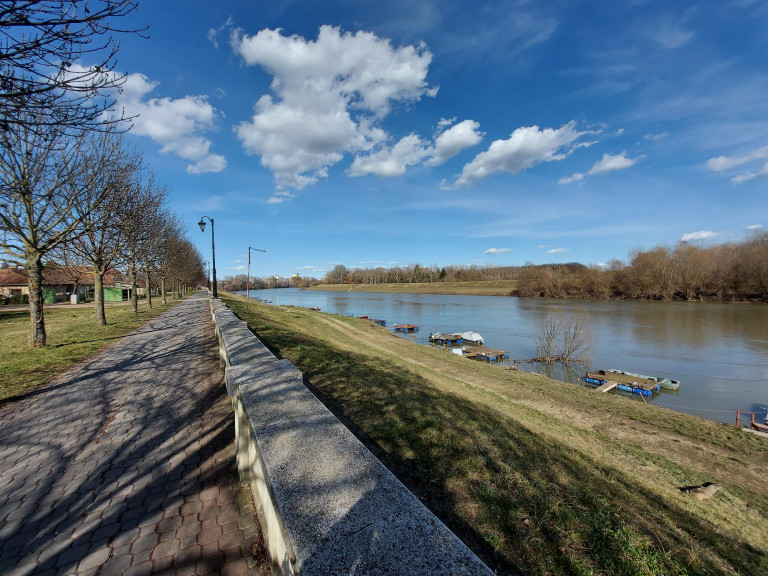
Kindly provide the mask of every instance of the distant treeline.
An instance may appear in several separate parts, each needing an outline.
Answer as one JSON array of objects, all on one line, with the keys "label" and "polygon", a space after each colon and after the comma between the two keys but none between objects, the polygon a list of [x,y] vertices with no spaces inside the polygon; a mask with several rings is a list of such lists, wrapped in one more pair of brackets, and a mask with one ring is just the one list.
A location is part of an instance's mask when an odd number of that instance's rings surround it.
[{"label": "distant treeline", "polygon": [[[638,250],[631,253],[629,263],[614,259],[603,266],[588,266],[578,263],[493,267],[473,266],[425,266],[418,264],[388,268],[379,267],[349,269],[343,265],[337,265],[320,280],[309,277],[250,279],[251,288],[306,287],[318,284],[360,284],[504,281],[515,281],[516,288],[509,295],[529,297],[624,299],[738,301],[768,301],[768,231],[753,235],[745,241],[704,247],[682,242],[673,249],[661,246],[645,251]],[[222,281],[226,290],[246,290],[246,275],[240,275]]]}]

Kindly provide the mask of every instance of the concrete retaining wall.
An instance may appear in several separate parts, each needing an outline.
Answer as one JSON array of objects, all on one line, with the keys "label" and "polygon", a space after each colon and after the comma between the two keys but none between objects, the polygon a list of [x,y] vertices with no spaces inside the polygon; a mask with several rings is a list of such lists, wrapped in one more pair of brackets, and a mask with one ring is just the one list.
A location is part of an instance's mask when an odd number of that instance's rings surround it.
[{"label": "concrete retaining wall", "polygon": [[211,309],[229,396],[232,400],[235,416],[238,469],[242,479],[251,485],[273,570],[282,575],[436,575],[492,575],[491,571],[378,461],[304,385],[301,372],[287,360],[278,360],[221,301],[211,299]]}]

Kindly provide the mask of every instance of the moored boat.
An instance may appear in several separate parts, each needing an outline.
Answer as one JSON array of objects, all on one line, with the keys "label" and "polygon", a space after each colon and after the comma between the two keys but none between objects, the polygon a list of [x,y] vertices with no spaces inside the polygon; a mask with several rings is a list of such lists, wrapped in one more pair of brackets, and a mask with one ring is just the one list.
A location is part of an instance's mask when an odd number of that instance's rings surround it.
[{"label": "moored boat", "polygon": [[397,332],[407,333],[412,332],[418,332],[420,326],[411,324],[396,324],[393,329]]},{"label": "moored boat", "polygon": [[471,331],[466,331],[459,334],[461,337],[464,343],[475,345],[484,345],[484,339],[479,333]]},{"label": "moored boat", "polygon": [[463,342],[461,335],[453,333],[441,333],[430,333],[429,338],[429,342],[437,344],[448,345],[461,345]]},{"label": "moored boat", "polygon": [[451,346],[456,345],[468,344],[473,345],[484,345],[484,338],[479,333],[472,331],[466,331],[461,333],[439,333],[430,334],[429,341],[433,343],[447,345]]}]

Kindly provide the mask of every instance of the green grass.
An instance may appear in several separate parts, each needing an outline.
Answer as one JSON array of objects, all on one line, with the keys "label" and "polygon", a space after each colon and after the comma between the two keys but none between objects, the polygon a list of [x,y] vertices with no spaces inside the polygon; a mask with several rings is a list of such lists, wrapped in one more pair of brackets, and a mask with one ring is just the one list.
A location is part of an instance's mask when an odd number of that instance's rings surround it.
[{"label": "green grass", "polygon": [[148,309],[145,302],[140,302],[138,315],[133,314],[129,303],[106,306],[107,326],[97,326],[95,310],[92,306],[79,306],[48,308],[44,310],[48,346],[33,349],[29,344],[30,320],[28,309],[0,310],[0,402],[12,401],[16,397],[40,388],[53,376],[70,368],[165,311],[178,302],[168,298],[168,304],[164,306],[156,296],[153,300],[153,309]]},{"label": "green grass", "polygon": [[[392,336],[385,330],[358,320],[302,310],[253,304],[246,311],[243,299],[221,295],[240,317],[246,319],[259,338],[278,355],[289,359],[304,373],[306,383],[326,405],[444,522],[499,573],[611,575],[755,574],[768,572],[768,493],[761,470],[768,469],[768,441],[732,428],[681,414],[682,426],[669,411],[457,357]],[[714,481],[724,488],[705,504],[679,492],[678,486]]]}]

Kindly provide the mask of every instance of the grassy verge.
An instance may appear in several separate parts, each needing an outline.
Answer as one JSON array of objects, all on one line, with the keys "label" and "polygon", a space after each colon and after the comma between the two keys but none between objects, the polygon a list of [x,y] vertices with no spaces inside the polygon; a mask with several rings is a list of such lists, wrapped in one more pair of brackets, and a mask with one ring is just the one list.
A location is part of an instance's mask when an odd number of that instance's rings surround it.
[{"label": "grassy verge", "polygon": [[508,296],[518,287],[516,281],[469,281],[467,282],[406,283],[362,284],[320,285],[310,288],[314,290],[363,292],[384,292],[407,293],[438,294]]},{"label": "grassy verge", "polygon": [[31,349],[28,343],[30,324],[28,309],[4,310],[0,308],[0,338],[2,342],[0,349],[0,402],[7,402],[18,396],[40,388],[53,376],[75,365],[179,302],[171,299],[163,306],[160,299],[153,299],[153,309],[148,309],[144,303],[140,303],[138,315],[134,316],[129,303],[108,306],[106,310],[107,326],[97,326],[94,306],[51,307],[44,310],[48,345],[40,349]]},{"label": "grassy verge", "polygon": [[[288,307],[282,308],[252,303],[247,311],[243,298],[222,297],[275,353],[290,360],[302,370],[307,384],[409,488],[498,573],[552,574],[768,574],[768,486],[764,480],[768,465],[768,441],[735,428],[535,376],[491,366],[409,342],[365,321]],[[702,502],[678,488],[715,481],[721,488],[711,499]]]}]

